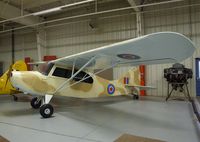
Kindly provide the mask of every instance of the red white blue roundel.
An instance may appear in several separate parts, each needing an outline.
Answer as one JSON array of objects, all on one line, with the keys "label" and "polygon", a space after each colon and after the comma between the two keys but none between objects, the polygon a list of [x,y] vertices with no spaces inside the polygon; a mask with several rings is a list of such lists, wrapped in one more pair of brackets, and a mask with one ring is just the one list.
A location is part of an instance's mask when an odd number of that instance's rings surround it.
[{"label": "red white blue roundel", "polygon": [[113,84],[109,84],[107,88],[108,95],[109,94],[113,94],[115,92],[115,88]]},{"label": "red white blue roundel", "polygon": [[118,54],[117,56],[120,58],[129,60],[133,60],[140,59],[140,56],[132,54]]}]

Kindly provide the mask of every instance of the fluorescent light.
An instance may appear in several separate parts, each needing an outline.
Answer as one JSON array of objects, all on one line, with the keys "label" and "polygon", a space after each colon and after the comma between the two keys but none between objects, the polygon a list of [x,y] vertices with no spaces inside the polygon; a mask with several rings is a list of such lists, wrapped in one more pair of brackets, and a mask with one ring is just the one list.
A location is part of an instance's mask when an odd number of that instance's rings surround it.
[{"label": "fluorescent light", "polygon": [[45,14],[57,11],[61,10],[63,8],[69,7],[82,4],[92,2],[96,0],[87,0],[83,1],[74,3],[61,6],[49,9],[37,12],[33,13],[32,15],[36,16]]},{"label": "fluorescent light", "polygon": [[69,7],[82,4],[92,2],[95,0],[86,0],[84,1],[78,2],[70,4],[68,4],[60,7],[63,8]]},{"label": "fluorescent light", "polygon": [[57,11],[61,10],[61,7],[55,7],[57,8],[53,8],[41,11],[33,13],[32,15],[36,16],[45,14]]}]

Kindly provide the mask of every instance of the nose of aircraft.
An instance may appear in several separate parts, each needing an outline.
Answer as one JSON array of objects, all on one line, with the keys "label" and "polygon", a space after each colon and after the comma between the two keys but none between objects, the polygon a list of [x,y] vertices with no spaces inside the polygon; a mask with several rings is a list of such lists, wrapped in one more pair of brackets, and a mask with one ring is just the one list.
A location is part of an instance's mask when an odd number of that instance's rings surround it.
[{"label": "nose of aircraft", "polygon": [[45,81],[45,77],[40,73],[35,71],[12,71],[10,77],[11,75],[10,80],[13,86],[14,87],[20,91],[24,92],[25,93],[35,94],[40,95],[47,91],[52,89],[52,87],[48,85],[49,84]]},{"label": "nose of aircraft", "polygon": [[10,77],[11,85],[12,83],[13,87],[15,87],[17,89],[22,88],[20,86],[22,85],[21,76],[21,75],[20,71],[12,71]]}]

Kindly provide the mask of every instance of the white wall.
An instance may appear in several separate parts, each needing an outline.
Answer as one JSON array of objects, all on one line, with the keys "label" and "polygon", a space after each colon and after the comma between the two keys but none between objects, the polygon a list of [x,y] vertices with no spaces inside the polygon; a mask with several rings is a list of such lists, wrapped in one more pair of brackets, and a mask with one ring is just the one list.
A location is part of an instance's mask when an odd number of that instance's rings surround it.
[{"label": "white wall", "polygon": [[[96,28],[92,29],[89,25],[89,21],[85,21],[68,24],[44,29],[46,32],[43,39],[46,40],[45,45],[44,55],[57,55],[58,57],[62,57],[87,50],[95,48],[127,39],[136,37],[136,20],[134,14],[127,15],[119,16],[107,18],[97,18],[96,24]],[[200,6],[196,7],[192,7],[190,12],[189,8],[171,9],[166,11],[152,12],[148,12],[143,14],[144,18],[144,34],[146,34],[161,31],[174,31],[179,32],[183,34],[192,39],[196,46],[200,48]],[[148,95],[162,96],[166,96],[167,92],[167,83],[163,77],[163,69],[171,66],[171,64],[164,64],[162,65],[157,65],[147,66],[147,70],[146,74],[147,78],[147,84],[157,87],[157,90],[147,91]],[[16,46],[17,50],[16,55],[16,59],[24,58],[25,56],[29,56],[37,62],[36,33],[34,32],[30,32],[26,34],[20,34],[16,39]],[[5,66],[6,68],[11,61],[11,43],[9,37],[5,36],[6,37],[0,37],[0,56],[0,61],[4,61],[7,66]],[[193,57],[183,62],[186,67],[191,68],[195,71],[194,64],[194,58],[200,56],[200,50],[198,49],[195,53]],[[114,71],[114,78],[117,78],[129,68],[116,68]],[[191,95],[195,96],[195,76],[189,83]],[[152,8],[154,9],[162,9],[166,7],[159,7],[158,6]],[[147,10],[153,10],[151,9],[144,9]]]}]

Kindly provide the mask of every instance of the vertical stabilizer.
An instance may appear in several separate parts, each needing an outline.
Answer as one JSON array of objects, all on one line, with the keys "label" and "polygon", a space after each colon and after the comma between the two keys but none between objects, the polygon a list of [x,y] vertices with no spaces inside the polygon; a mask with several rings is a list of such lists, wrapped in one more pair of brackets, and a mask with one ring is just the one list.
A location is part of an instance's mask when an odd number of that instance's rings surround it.
[{"label": "vertical stabilizer", "polygon": [[130,69],[126,74],[122,75],[122,76],[118,81],[123,84],[126,85],[140,85],[140,80],[141,80],[140,76],[140,72],[138,67],[137,67]]}]

